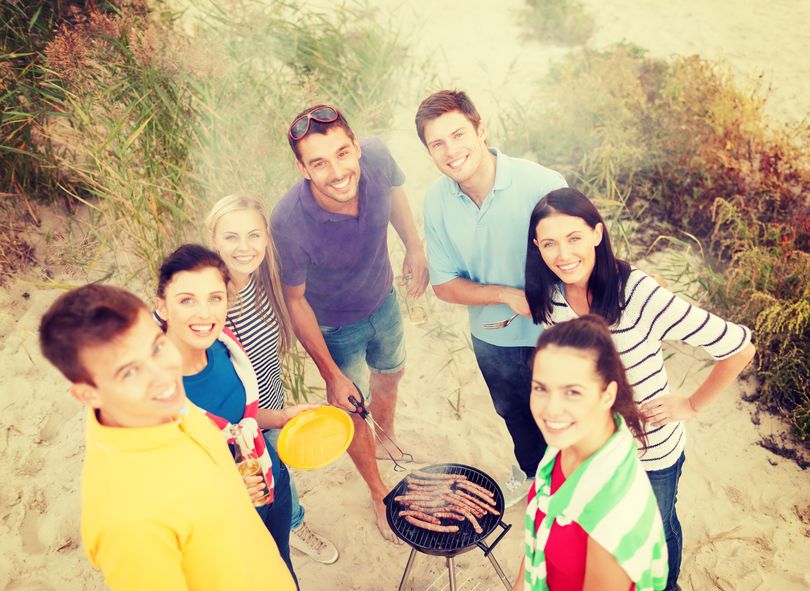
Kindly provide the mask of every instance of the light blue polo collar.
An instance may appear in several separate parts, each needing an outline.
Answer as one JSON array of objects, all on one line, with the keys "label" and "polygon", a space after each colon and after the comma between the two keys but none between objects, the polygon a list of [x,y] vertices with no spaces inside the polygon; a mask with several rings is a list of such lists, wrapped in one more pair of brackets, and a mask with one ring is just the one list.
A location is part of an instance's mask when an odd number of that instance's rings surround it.
[{"label": "light blue polo collar", "polygon": [[[492,189],[487,197],[493,196],[496,191],[501,191],[510,187],[512,183],[511,160],[496,148],[488,148],[489,153],[496,156],[496,172],[495,181]],[[458,183],[454,181],[455,189],[459,197],[469,200],[470,198],[463,191]]]}]

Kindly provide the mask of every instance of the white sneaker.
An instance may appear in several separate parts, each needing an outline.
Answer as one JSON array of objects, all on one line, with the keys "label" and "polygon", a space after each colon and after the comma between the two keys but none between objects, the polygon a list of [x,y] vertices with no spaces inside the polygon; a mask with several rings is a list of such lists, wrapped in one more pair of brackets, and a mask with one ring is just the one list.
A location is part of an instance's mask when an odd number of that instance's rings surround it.
[{"label": "white sneaker", "polygon": [[332,564],[338,560],[339,554],[335,545],[324,537],[312,531],[304,521],[297,529],[291,531],[289,539],[291,547],[305,554],[317,562],[325,564]]},{"label": "white sneaker", "polygon": [[518,467],[513,465],[511,477],[506,481],[499,483],[504,496],[505,510],[521,502],[527,503],[528,492],[531,486],[532,480],[526,477],[525,473]]}]

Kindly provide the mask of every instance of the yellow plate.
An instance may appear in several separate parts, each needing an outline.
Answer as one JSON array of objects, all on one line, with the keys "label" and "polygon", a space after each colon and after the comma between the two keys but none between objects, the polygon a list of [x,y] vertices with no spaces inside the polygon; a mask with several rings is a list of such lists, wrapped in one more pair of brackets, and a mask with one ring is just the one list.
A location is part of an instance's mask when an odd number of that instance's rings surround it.
[{"label": "yellow plate", "polygon": [[354,425],[349,414],[333,406],[322,406],[318,408],[306,411],[290,420],[281,431],[277,445],[277,452],[284,463],[296,469],[309,470],[322,467],[334,461],[346,451],[354,435]]}]

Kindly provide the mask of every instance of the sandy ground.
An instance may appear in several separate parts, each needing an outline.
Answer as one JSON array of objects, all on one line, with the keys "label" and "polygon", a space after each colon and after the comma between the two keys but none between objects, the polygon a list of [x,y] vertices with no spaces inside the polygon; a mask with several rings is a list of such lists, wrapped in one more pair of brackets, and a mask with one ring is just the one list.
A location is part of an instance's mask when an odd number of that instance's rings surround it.
[{"label": "sandy ground", "polygon": [[[40,316],[60,291],[41,287],[32,274],[7,284],[0,294],[0,375],[3,390],[0,441],[0,590],[50,591],[103,589],[102,578],[91,570],[80,547],[78,478],[83,450],[82,410],[67,397],[65,381],[39,356],[35,332]],[[752,425],[752,407],[741,400],[741,392],[754,384],[744,384],[728,392],[688,427],[687,459],[678,504],[686,538],[681,586],[690,590],[788,590],[808,588],[807,559],[810,552],[810,474],[756,445],[763,434],[780,433],[783,427],[768,417]],[[661,56],[694,53],[727,60],[743,81],[755,81],[759,75],[773,87],[770,111],[788,121],[800,120],[810,112],[810,29],[810,2],[775,1],[767,4],[738,0],[715,4],[690,0],[675,5],[658,0],[587,0],[584,5],[595,16],[598,29],[590,44],[599,47],[626,38]],[[521,1],[507,0],[498,3],[476,0],[459,3],[382,1],[409,34],[418,36],[413,57],[432,61],[436,77],[415,83],[397,113],[388,143],[408,177],[406,187],[418,216],[424,190],[436,173],[412,130],[415,106],[426,93],[447,85],[467,89],[488,121],[508,95],[522,101],[531,91],[530,82],[567,50],[523,39],[517,16]],[[466,340],[466,314],[427,296],[428,323],[420,327],[407,325],[408,370],[402,383],[398,414],[399,437],[426,449],[434,462],[466,462],[502,479],[512,462],[511,443],[502,422],[496,416]],[[404,568],[408,549],[382,542],[372,521],[366,490],[346,456],[327,468],[296,475],[309,524],[338,543],[342,558],[333,566],[321,566],[295,553],[293,558],[303,590],[395,590]],[[706,370],[705,357],[680,347],[671,349],[667,367],[672,384],[685,392],[694,387]],[[503,588],[479,550],[457,557],[459,590]],[[493,552],[511,578],[520,561],[522,508],[508,510],[504,521],[516,525]],[[419,555],[408,588],[428,591],[448,588],[443,560]],[[79,284],[86,280],[86,271],[64,260],[54,270],[60,281]],[[384,479],[393,486],[401,476],[381,461]],[[394,261],[402,254],[392,239]]]}]

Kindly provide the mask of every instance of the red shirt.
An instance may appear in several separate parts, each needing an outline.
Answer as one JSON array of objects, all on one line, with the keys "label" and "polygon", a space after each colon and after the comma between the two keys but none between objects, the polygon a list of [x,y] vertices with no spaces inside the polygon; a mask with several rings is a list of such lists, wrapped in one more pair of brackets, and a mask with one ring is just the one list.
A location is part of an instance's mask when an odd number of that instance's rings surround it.
[{"label": "red shirt", "polygon": [[[556,520],[552,526],[545,549],[546,579],[550,591],[582,591],[584,583],[588,541],[589,536],[575,521],[563,527]],[[560,457],[558,454],[552,471],[551,482],[551,494],[555,493],[565,481],[565,476],[562,471]],[[535,532],[538,528],[545,514],[538,509],[535,518]],[[635,587],[632,582],[629,591],[634,591]],[[535,492],[533,487],[529,495]]]}]

